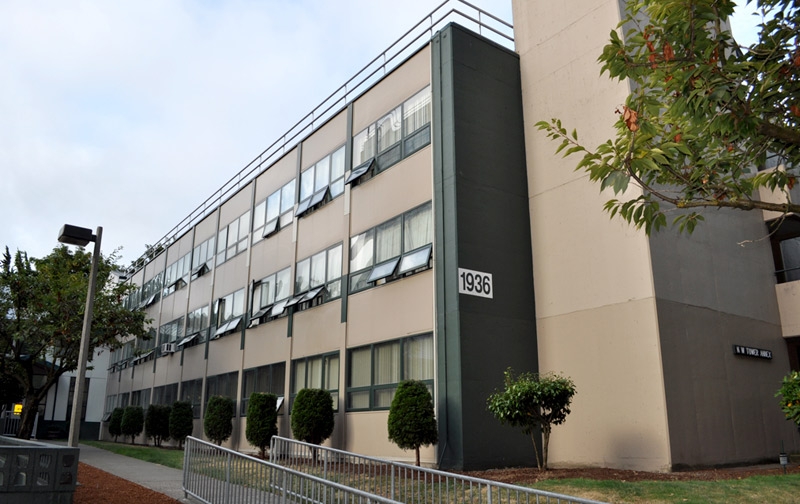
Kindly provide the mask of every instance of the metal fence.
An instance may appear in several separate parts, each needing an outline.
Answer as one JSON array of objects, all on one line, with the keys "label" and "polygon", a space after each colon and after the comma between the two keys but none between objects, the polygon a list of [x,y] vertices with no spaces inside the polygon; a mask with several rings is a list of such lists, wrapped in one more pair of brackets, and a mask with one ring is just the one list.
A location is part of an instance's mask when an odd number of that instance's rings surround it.
[{"label": "metal fence", "polygon": [[279,437],[273,437],[270,448],[270,459],[272,463],[372,494],[407,503],[429,503],[433,504],[452,503],[491,504],[599,504],[597,501],[564,495],[441,471],[398,463]]},{"label": "metal fence", "polygon": [[397,504],[397,501],[373,495],[361,490],[336,483],[286,467],[278,465],[203,441],[189,436],[185,442],[183,474],[183,490],[187,495],[207,504],[274,503],[296,503]]}]

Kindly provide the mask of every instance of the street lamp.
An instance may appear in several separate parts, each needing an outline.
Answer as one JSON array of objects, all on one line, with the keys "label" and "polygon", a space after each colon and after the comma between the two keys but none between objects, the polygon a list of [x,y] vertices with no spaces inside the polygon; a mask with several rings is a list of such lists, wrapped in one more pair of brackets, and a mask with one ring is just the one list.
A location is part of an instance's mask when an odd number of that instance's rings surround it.
[{"label": "street lamp", "polygon": [[58,241],[62,243],[84,247],[91,241],[95,242],[91,263],[91,269],[82,330],[76,381],[73,398],[73,406],[71,415],[68,442],[68,447],[77,447],[79,439],[80,421],[82,410],[82,403],[89,348],[94,299],[96,288],[96,281],[102,234],[102,227],[97,227],[95,234],[92,234],[91,229],[65,224],[59,234]]}]

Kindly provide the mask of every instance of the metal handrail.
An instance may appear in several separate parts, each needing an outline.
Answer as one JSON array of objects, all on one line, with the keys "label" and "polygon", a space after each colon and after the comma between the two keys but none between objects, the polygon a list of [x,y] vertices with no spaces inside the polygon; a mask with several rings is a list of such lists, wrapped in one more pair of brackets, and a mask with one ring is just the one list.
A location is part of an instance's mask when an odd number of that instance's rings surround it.
[{"label": "metal handrail", "polygon": [[551,503],[574,504],[602,504],[597,501],[524,487],[427,468],[414,466],[275,436],[270,443],[270,461],[274,464],[291,468],[370,493],[409,503],[439,504],[444,503],[505,504],[530,503],[545,504]]},{"label": "metal handrail", "polygon": [[185,441],[182,485],[185,495],[207,504],[230,504],[242,502],[255,503],[288,502],[317,503],[358,503],[401,504],[395,501],[278,465],[219,446],[190,436]]},{"label": "metal handrail", "polygon": [[[513,25],[463,0],[445,0],[380,54],[368,63],[352,77],[333,92],[246,165],[133,262],[133,271],[140,269],[174,241],[207,216],[223,202],[264,171],[298,143],[302,139],[332,117],[379,79],[401,64],[411,53],[410,49],[420,47],[422,41],[427,42],[439,28],[450,22],[457,20],[475,23],[479,33],[485,36],[492,34],[495,41],[514,49]],[[462,12],[459,7],[473,9],[470,13]]]}]

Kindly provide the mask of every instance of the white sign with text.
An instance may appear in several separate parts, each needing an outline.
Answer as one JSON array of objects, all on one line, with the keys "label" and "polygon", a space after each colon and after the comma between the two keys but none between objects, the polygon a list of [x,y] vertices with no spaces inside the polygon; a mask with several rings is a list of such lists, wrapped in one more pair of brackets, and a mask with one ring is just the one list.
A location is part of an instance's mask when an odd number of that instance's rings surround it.
[{"label": "white sign with text", "polygon": [[459,293],[464,294],[487,298],[493,298],[492,274],[483,272],[459,268],[458,273]]}]

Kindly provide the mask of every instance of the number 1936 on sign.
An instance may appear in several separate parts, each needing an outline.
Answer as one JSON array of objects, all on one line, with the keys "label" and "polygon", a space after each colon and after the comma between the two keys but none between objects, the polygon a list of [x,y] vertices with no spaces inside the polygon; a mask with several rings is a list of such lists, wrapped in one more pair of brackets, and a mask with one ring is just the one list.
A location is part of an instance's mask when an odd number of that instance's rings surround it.
[{"label": "number 1936 on sign", "polygon": [[493,298],[492,274],[460,268],[458,270],[458,277],[459,293],[481,297],[489,298]]}]

